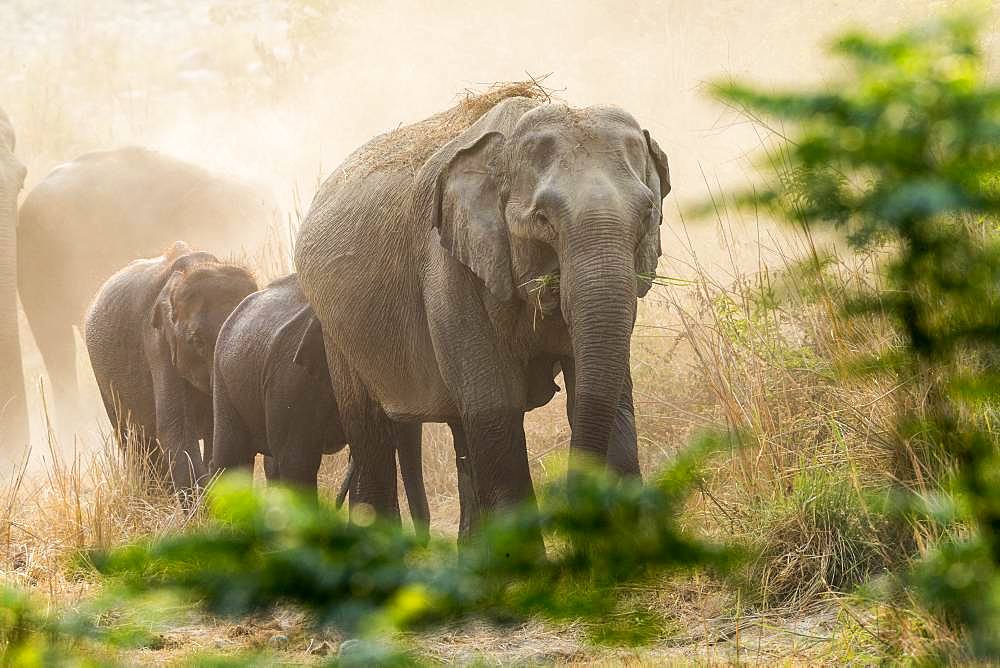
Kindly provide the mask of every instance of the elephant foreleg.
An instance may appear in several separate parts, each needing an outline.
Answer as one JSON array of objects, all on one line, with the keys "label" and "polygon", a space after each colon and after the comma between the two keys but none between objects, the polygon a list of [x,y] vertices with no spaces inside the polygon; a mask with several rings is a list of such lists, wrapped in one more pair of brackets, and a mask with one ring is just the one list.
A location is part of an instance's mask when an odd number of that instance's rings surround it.
[{"label": "elephant foreleg", "polygon": [[303,492],[315,499],[317,494],[317,479],[322,457],[322,452],[314,448],[303,448],[302,451],[290,451],[286,456],[278,457],[278,472],[277,481],[300,488]]},{"label": "elephant foreleg", "polygon": [[252,439],[248,430],[230,398],[226,387],[217,374],[213,390],[213,416],[214,420],[211,453],[208,462],[211,473],[215,474],[224,469],[232,470],[241,469],[247,470],[252,476],[255,453],[251,448]]},{"label": "elephant foreleg", "polygon": [[[322,460],[324,440],[323,434],[317,432],[316,423],[311,412],[301,409],[307,406],[307,398],[303,397],[296,410],[269,415],[267,426],[268,432],[268,449],[272,457],[265,459],[265,470],[269,483],[273,481],[297,487],[313,498],[317,498],[317,483],[318,473]],[[268,459],[272,460],[269,466]]]},{"label": "elephant foreleg", "polygon": [[153,371],[154,391],[156,407],[156,429],[161,449],[166,459],[175,492],[179,495],[182,507],[187,511],[193,507],[198,487],[205,476],[206,471],[198,441],[199,419],[199,408],[190,390],[171,368],[162,365]]},{"label": "elephant foreleg", "polygon": [[522,412],[511,414],[468,414],[463,417],[463,429],[465,433],[469,460],[480,506],[483,512],[489,512],[517,505],[523,502],[534,503],[534,494],[528,460]]}]

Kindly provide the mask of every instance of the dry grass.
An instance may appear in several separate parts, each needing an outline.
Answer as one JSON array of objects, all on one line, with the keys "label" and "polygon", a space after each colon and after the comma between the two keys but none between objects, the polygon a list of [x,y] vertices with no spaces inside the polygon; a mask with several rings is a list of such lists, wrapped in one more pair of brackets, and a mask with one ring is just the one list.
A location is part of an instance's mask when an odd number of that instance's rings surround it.
[{"label": "dry grass", "polygon": [[473,124],[489,110],[502,101],[511,98],[520,97],[549,100],[551,94],[538,80],[496,83],[483,92],[466,91],[465,98],[451,108],[416,123],[395,129],[382,135],[351,156],[344,164],[343,170],[364,175],[389,167],[408,167],[414,175],[433,153]]}]

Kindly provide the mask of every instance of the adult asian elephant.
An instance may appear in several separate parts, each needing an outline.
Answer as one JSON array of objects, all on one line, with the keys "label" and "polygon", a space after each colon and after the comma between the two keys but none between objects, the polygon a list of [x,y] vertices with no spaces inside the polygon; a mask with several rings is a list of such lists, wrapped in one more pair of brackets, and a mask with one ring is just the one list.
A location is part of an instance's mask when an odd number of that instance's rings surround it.
[{"label": "adult asian elephant", "polygon": [[592,458],[625,473],[637,473],[628,355],[638,296],[645,295],[660,252],[661,205],[670,187],[667,159],[652,137],[626,112],[613,106],[576,109],[523,96],[509,96],[515,87],[468,100],[449,111],[373,139],[350,156],[322,185],[301,228],[295,254],[302,287],[321,322],[342,416],[359,467],[368,470],[368,486],[351,491],[355,498],[389,514],[397,511],[388,419],[450,422],[479,505],[487,511],[533,497],[523,425],[524,412],[551,399],[557,362],[564,367],[571,410],[571,462]]},{"label": "adult asian elephant", "polygon": [[10,119],[0,108],[0,451],[9,452],[11,448],[22,448],[28,441],[28,431],[21,349],[18,330],[16,229],[17,213],[17,199],[27,171],[14,154],[16,139]]},{"label": "adult asian elephant", "polygon": [[[121,444],[136,447],[140,454],[164,465],[177,491],[186,493],[208,472],[203,459],[211,459],[213,428],[212,378],[214,351],[220,327],[242,300],[258,288],[252,276],[242,267],[222,262],[212,254],[193,251],[184,242],[176,242],[163,256],[134,261],[111,277],[101,288],[85,317],[84,338],[104,404]],[[204,457],[199,447],[200,438],[206,444]]]},{"label": "adult asian elephant", "polygon": [[113,273],[136,257],[153,257],[177,239],[184,239],[196,248],[205,248],[219,254],[255,254],[265,246],[273,220],[274,206],[269,195],[248,184],[209,172],[202,168],[144,148],[130,147],[89,153],[56,168],[31,190],[21,207],[18,228],[18,285],[22,303],[49,375],[61,436],[69,433],[79,408],[73,327],[80,325],[84,312],[100,286]]},{"label": "adult asian elephant", "polygon": [[[315,491],[322,455],[340,452],[347,444],[328,370],[321,327],[298,284],[296,274],[279,279],[244,299],[224,324],[217,339],[213,373],[214,429],[212,470],[252,467],[257,452],[269,456],[268,480],[299,484]],[[398,452],[400,472],[417,533],[427,535],[430,517],[422,473],[420,425],[410,425],[410,437]],[[354,471],[348,473],[337,502],[343,502]]]}]

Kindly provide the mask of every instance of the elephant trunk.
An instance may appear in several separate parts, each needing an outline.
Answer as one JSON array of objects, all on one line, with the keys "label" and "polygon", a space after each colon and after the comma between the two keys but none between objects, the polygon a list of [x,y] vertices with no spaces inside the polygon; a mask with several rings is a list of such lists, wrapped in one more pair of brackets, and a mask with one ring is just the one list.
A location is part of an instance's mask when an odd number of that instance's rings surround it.
[{"label": "elephant trunk", "polygon": [[[588,459],[602,466],[606,464],[610,436],[615,422],[617,405],[629,365],[630,338],[636,309],[636,288],[633,254],[622,230],[626,228],[618,215],[592,216],[580,226],[586,238],[573,239],[566,255],[573,260],[564,263],[560,290],[563,314],[570,328],[576,375],[572,421],[571,463],[579,464]],[[572,244],[587,250],[574,254]]]},{"label": "elephant trunk", "polygon": [[0,145],[0,449],[10,454],[27,444],[28,436],[27,414],[25,403],[25,392],[18,327],[16,227],[17,215],[17,199],[24,176],[24,168],[4,145]]}]

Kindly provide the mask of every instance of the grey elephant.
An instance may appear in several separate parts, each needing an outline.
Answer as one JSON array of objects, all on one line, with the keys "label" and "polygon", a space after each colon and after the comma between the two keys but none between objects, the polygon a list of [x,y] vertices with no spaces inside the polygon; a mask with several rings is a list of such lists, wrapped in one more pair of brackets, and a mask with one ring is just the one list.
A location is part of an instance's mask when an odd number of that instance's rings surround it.
[{"label": "grey elephant", "polygon": [[100,286],[109,276],[134,258],[155,256],[177,239],[183,239],[196,248],[209,248],[222,254],[257,253],[266,246],[275,207],[269,195],[257,188],[154,151],[135,147],[89,153],[56,168],[32,189],[21,206],[18,228],[18,286],[23,306],[50,378],[60,434],[67,436],[79,409],[73,328],[81,323],[84,312]]},{"label": "grey elephant", "polygon": [[[212,254],[192,251],[188,245],[178,241],[161,257],[134,261],[105,282],[86,315],[83,335],[108,416],[122,444],[132,444],[165,468],[176,490],[186,495],[206,473],[205,459],[211,458],[213,424],[211,387],[215,340],[224,321],[247,295],[258,289],[254,279],[245,268],[222,262]],[[199,439],[204,440],[205,454],[199,449]]]},{"label": "grey elephant", "polygon": [[[216,344],[213,379],[214,429],[212,470],[250,467],[257,452],[270,456],[267,479],[288,482],[315,489],[322,455],[341,451],[347,443],[341,424],[327,366],[321,327],[299,286],[294,273],[245,298],[223,325]],[[429,524],[429,511],[424,486],[421,457],[421,437],[419,425],[410,425],[408,442],[398,449],[400,471],[417,531],[426,535]],[[337,502],[342,501],[353,476],[349,473]]]},{"label": "grey elephant", "polygon": [[14,154],[16,139],[13,125],[4,111],[0,108],[0,449],[7,453],[11,447],[19,448],[25,445],[28,439],[28,427],[21,350],[18,330],[16,225],[17,217],[17,200],[26,175],[26,170]]},{"label": "grey elephant", "polygon": [[572,108],[523,95],[521,86],[468,100],[449,111],[377,137],[353,153],[324,183],[315,197],[298,236],[295,258],[302,288],[320,320],[343,423],[367,485],[357,490],[356,498],[387,514],[397,513],[389,420],[449,422],[454,432],[461,480],[464,476],[478,508],[487,511],[533,498],[523,423],[524,413],[552,398],[557,362],[563,369],[570,403],[571,463],[591,459],[624,473],[638,473],[629,366],[630,341],[638,298],[648,291],[660,251],[661,200],[670,190],[667,157],[630,114],[616,107]]}]

